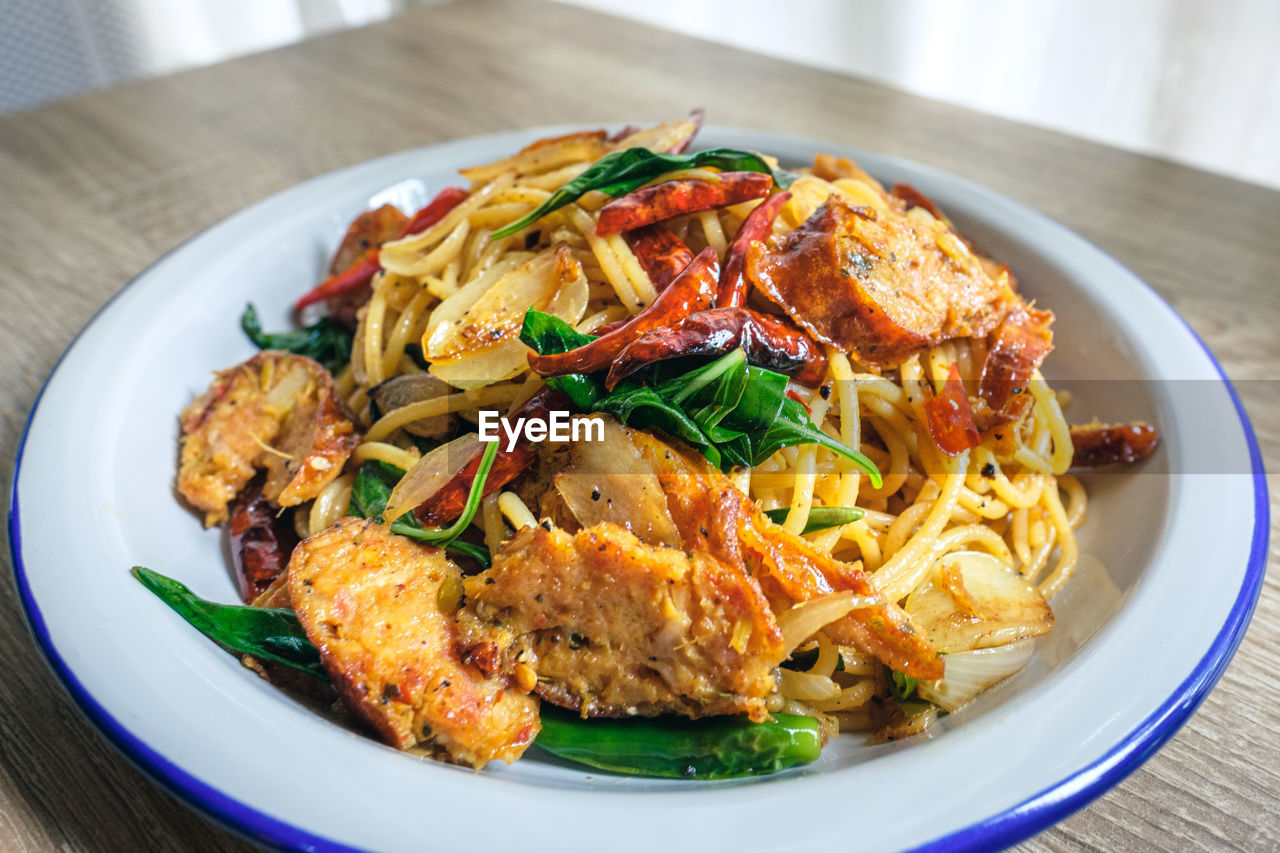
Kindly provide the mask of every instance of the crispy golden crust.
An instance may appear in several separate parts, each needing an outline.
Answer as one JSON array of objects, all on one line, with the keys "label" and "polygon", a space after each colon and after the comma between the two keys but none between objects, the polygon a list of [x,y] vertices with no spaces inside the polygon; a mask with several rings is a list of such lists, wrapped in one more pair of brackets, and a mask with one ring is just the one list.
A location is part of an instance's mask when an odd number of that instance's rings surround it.
[{"label": "crispy golden crust", "polygon": [[537,676],[537,692],[543,699],[589,716],[653,715],[671,712],[693,717],[743,713],[758,721],[767,717],[764,699],[777,688],[777,668],[785,656],[781,635],[762,591],[741,568],[728,566],[703,553],[646,545],[626,530],[606,521],[572,535],[560,529],[527,528],[501,549],[491,570],[466,580],[467,604],[459,615],[465,657],[483,667],[520,676],[524,666]]},{"label": "crispy golden crust", "polygon": [[438,549],[421,546],[375,523],[346,517],[328,529],[305,540],[295,551],[289,566],[289,597],[308,638],[319,648],[324,666],[349,709],[370,724],[387,743],[404,750],[425,740],[446,751],[453,760],[479,767],[496,758],[511,763],[523,753],[539,731],[537,702],[501,677],[489,677],[460,660],[455,648],[456,630],[452,612],[461,591],[460,571]]},{"label": "crispy golden crust", "polygon": [[940,221],[926,223],[905,215],[853,206],[834,194],[800,227],[767,243],[754,243],[748,253],[747,273],[756,286],[801,326],[823,342],[851,353],[864,365],[892,367],[922,348],[954,338],[986,335],[1001,321],[1013,295],[1006,278],[992,279],[969,249]]},{"label": "crispy golden crust", "polygon": [[725,563],[747,566],[775,607],[781,608],[836,591],[849,591],[858,596],[878,599],[878,604],[858,609],[823,629],[835,641],[856,645],[895,669],[919,678],[935,679],[942,676],[943,665],[937,651],[902,608],[884,598],[858,564],[845,563],[822,552],[801,537],[793,535],[764,516],[753,503],[701,457],[669,445],[641,432],[631,434],[660,476],[672,518],[677,522],[685,547],[706,550]]},{"label": "crispy golden crust", "polygon": [[191,505],[205,512],[206,527],[228,519],[227,505],[261,468],[267,472],[262,494],[275,506],[293,506],[313,498],[340,473],[359,438],[355,425],[341,413],[329,372],[309,358],[276,351],[263,351],[248,361],[217,374],[209,389],[185,409],[181,415],[182,443],[178,490]]}]

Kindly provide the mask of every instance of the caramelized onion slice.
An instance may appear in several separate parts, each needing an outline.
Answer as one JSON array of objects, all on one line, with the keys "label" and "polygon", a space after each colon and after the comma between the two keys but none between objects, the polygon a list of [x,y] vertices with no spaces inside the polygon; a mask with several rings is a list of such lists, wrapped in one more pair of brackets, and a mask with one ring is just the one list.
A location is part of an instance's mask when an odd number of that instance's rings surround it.
[{"label": "caramelized onion slice", "polygon": [[631,437],[632,431],[611,418],[598,418],[603,424],[601,441],[579,441],[573,446],[570,467],[554,476],[554,487],[581,526],[587,528],[605,520],[622,526],[647,544],[678,547],[681,541],[678,530],[670,514],[660,479],[647,460],[640,454]]},{"label": "caramelized onion slice", "polygon": [[434,449],[421,458],[404,476],[394,488],[384,511],[384,520],[394,520],[423,503],[445,485],[481,451],[482,446],[477,435],[473,433],[462,436]]},{"label": "caramelized onion slice", "polygon": [[911,594],[906,601],[906,612],[925,630],[930,641],[942,652],[955,652],[999,646],[1045,633],[1053,625],[1053,614],[1041,594],[1021,575],[992,555],[975,551],[964,551],[946,555],[939,560],[928,583]]}]

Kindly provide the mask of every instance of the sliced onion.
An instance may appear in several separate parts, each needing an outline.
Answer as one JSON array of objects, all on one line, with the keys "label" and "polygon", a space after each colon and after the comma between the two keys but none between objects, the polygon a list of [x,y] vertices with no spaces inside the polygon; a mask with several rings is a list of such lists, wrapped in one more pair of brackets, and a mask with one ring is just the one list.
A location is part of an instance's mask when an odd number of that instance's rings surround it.
[{"label": "sliced onion", "polygon": [[433,311],[423,342],[424,353],[432,363],[431,373],[456,387],[473,387],[512,377],[527,366],[527,348],[518,338],[524,316],[529,307],[548,312],[573,325],[583,317],[589,297],[589,288],[581,264],[567,244],[562,241],[495,278],[488,272],[445,300]]},{"label": "sliced onion", "polygon": [[1034,651],[1034,640],[1025,639],[1007,645],[943,655],[945,663],[945,676],[934,682],[920,682],[917,686],[918,695],[950,712],[966,704],[982,691],[1024,668]]},{"label": "sliced onion", "polygon": [[632,432],[611,417],[600,418],[602,423],[601,440],[579,441],[572,448],[570,466],[554,476],[553,485],[569,510],[583,528],[607,521],[622,526],[647,543],[678,547],[682,539],[671,515],[659,476],[639,450],[632,439]]},{"label": "sliced onion", "polygon": [[487,181],[509,170],[522,174],[544,171],[563,165],[584,160],[590,162],[597,160],[609,150],[609,143],[598,135],[581,133],[574,133],[555,138],[540,140],[512,156],[491,163],[460,170],[460,174],[472,181]]},{"label": "sliced onion", "polygon": [[689,139],[700,127],[695,119],[683,119],[677,121],[665,123],[634,132],[614,145],[614,150],[624,150],[629,148],[644,147],[656,152],[666,152]]},{"label": "sliced onion", "polygon": [[840,695],[841,689],[835,681],[825,676],[811,674],[783,668],[781,672],[780,691],[785,698],[805,702],[819,702],[834,699]]},{"label": "sliced onion", "polygon": [[527,356],[529,349],[519,340],[513,339],[459,358],[434,361],[430,367],[430,374],[457,389],[468,390],[480,388],[499,382],[515,378],[528,367]]},{"label": "sliced onion", "polygon": [[[1025,578],[995,556],[979,551],[962,551],[943,555],[932,568],[929,581],[910,595],[905,604],[906,611],[925,632],[930,642],[941,651],[946,653],[1001,646],[1047,632],[1053,623],[1053,614],[1043,597]],[[959,572],[963,589],[948,588],[943,571]]]},{"label": "sliced onion", "polygon": [[850,591],[830,593],[795,605],[779,614],[777,620],[788,655],[826,625],[846,615],[854,609],[876,605],[880,603],[876,598],[855,595]]},{"label": "sliced onion", "polygon": [[454,329],[463,315],[479,301],[487,291],[519,265],[533,257],[531,253],[513,251],[441,302],[431,313],[423,340],[424,355],[428,358],[439,357],[453,350]]},{"label": "sliced onion", "polygon": [[481,443],[477,435],[473,433],[462,436],[434,449],[420,459],[401,479],[393,489],[384,512],[384,519],[391,521],[418,506],[436,493],[471,461],[481,451]]}]

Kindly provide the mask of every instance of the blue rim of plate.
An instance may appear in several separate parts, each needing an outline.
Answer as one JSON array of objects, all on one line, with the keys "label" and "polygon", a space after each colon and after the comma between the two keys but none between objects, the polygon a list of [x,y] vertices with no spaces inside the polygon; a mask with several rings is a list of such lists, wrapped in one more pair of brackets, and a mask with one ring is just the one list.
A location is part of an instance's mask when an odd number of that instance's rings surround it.
[{"label": "blue rim of plate", "polygon": [[[1235,388],[1207,344],[1162,295],[1136,275],[1131,279],[1151,293],[1182,326],[1205,354],[1229,394],[1248,448],[1254,495],[1254,528],[1243,582],[1226,620],[1203,657],[1171,695],[1102,757],[1004,811],[908,850],[918,851],[971,851],[1004,849],[1063,820],[1121,782],[1170,739],[1202,703],[1226,669],[1245,634],[1260,595],[1266,569],[1270,531],[1270,505],[1265,470],[1256,434]],[[244,838],[279,849],[315,851],[358,851],[362,850],[312,833],[264,813],[216,789],[169,761],[121,724],[89,692],[58,653],[29,587],[22,557],[18,484],[30,429],[46,390],[85,331],[134,283],[204,233],[206,228],[169,249],[136,275],[99,308],[63,352],[39,391],[23,430],[15,458],[8,515],[8,536],[15,581],[26,619],[40,650],[76,705],[118,751],[162,787],[199,812]],[[1115,259],[1068,228],[1053,222],[1121,266]],[[1013,201],[1038,217],[1048,218]]]}]

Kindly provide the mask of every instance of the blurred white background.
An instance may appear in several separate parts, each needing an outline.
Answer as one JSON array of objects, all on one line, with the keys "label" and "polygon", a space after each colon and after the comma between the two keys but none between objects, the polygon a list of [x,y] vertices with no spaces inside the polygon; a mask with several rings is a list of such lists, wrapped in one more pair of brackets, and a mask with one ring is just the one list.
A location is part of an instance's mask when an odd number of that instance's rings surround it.
[{"label": "blurred white background", "polygon": [[[803,63],[862,76],[929,97],[1103,141],[1280,188],[1280,2],[1270,0],[763,0],[559,0]],[[386,18],[421,0],[0,0],[0,113],[138,77],[159,74]]]}]

